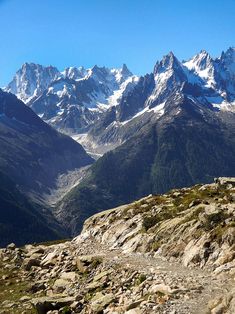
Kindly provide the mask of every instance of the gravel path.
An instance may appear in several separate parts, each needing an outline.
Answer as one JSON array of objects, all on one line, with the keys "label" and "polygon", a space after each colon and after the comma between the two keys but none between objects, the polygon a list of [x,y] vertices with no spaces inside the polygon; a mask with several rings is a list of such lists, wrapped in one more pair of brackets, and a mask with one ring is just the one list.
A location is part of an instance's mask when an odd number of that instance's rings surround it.
[{"label": "gravel path", "polygon": [[[162,257],[152,257],[145,254],[136,253],[124,254],[119,249],[110,250],[97,243],[97,247],[93,242],[93,253],[100,254],[104,256],[105,263],[111,267],[115,264],[120,270],[129,269],[140,272],[146,275],[150,278],[156,278],[149,284],[152,285],[154,280],[156,284],[163,284],[169,287],[176,292],[175,297],[162,304],[160,308],[156,310],[156,313],[183,314],[204,314],[208,313],[208,303],[212,300],[217,299],[230,291],[235,286],[233,280],[224,274],[218,275],[215,274],[211,271],[201,269],[197,267],[192,268],[184,267],[183,265],[176,262],[170,262]],[[88,254],[91,254],[91,245],[88,245],[89,249]],[[86,253],[86,249],[81,247],[83,254]],[[98,250],[94,250],[96,246]]]}]

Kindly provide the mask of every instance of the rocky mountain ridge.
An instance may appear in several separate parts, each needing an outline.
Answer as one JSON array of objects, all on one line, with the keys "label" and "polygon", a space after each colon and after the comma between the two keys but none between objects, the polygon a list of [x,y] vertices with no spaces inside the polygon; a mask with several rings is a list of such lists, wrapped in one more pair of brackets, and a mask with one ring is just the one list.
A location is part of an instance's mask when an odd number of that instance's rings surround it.
[{"label": "rocky mountain ridge", "polygon": [[173,94],[177,97],[179,95],[189,98],[200,106],[201,112],[209,108],[216,114],[222,112],[234,112],[235,88],[234,82],[235,68],[235,48],[230,48],[225,52],[223,52],[219,58],[212,59],[207,52],[202,51],[193,58],[187,62],[180,62],[172,52],[165,56],[161,61],[156,63],[152,74],[140,78],[138,83],[128,94],[123,96],[118,107],[109,109],[98,122],[94,124],[85,136],[79,136],[78,138],[84,146],[90,149],[96,150],[98,145],[109,149],[118,146],[127,140],[148,123],[153,120],[155,121],[161,119],[163,115],[171,116],[180,114],[181,108],[179,105],[173,113],[167,110]]},{"label": "rocky mountain ridge", "polygon": [[[174,190],[164,195],[151,195],[133,203],[103,212],[90,218],[86,221],[81,235],[71,241],[47,246],[43,245],[34,246],[28,245],[18,250],[13,243],[0,251],[1,281],[8,283],[0,292],[3,313],[30,313],[33,307],[38,314],[79,313],[111,313],[146,314],[151,313],[202,314],[210,313],[233,314],[235,307],[234,293],[235,257],[234,252],[235,220],[235,178],[219,178],[212,184]],[[8,289],[12,289],[10,299]]]},{"label": "rocky mountain ridge", "polygon": [[[63,132],[71,134],[89,151],[101,154],[121,144],[127,140],[152,119],[158,119],[167,112],[167,104],[169,100],[169,94],[174,91],[188,96],[201,105],[201,110],[209,106],[213,111],[234,112],[235,86],[234,80],[235,74],[235,48],[230,48],[218,58],[213,58],[204,50],[188,61],[180,62],[171,52],[155,65],[153,73],[140,77],[134,76],[125,65],[120,69],[111,69],[96,66],[87,70],[83,68],[68,68],[61,72],[53,67],[44,67],[33,64],[24,64],[12,81],[5,89],[15,94],[27,103],[39,115],[47,122]],[[174,112],[178,114],[180,108]]]},{"label": "rocky mountain ridge", "polygon": [[59,72],[56,68],[51,66],[47,67],[32,63],[25,63],[6,88],[6,91],[14,93],[19,98],[27,103],[40,117],[53,126],[65,133],[80,133],[85,130],[99,118],[100,114],[105,111],[111,106],[117,106],[121,97],[131,90],[138,80],[138,76],[133,76],[125,64],[119,69],[111,69],[95,66],[90,69],[71,67]]}]

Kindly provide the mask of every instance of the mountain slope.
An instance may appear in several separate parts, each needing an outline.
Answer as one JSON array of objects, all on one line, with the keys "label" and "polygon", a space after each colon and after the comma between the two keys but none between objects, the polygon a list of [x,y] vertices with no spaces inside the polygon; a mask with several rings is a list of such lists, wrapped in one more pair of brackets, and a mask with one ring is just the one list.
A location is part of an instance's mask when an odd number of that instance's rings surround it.
[{"label": "mountain slope", "polygon": [[[235,176],[235,162],[234,158],[235,148],[235,140],[234,113],[227,113],[226,119],[223,114],[214,112],[213,108],[203,106],[199,103],[192,101],[191,96],[185,96],[183,92],[178,91],[178,95],[174,91],[165,106],[165,114],[158,119],[149,123],[122,145],[113,151],[109,152],[102,157],[91,167],[86,179],[69,194],[64,199],[58,206],[56,214],[59,220],[63,221],[66,227],[75,234],[81,227],[83,219],[95,212],[132,201],[151,193],[161,193],[173,188],[192,185],[194,183],[211,182],[215,176]],[[231,126],[229,121],[233,121]]]},{"label": "mountain slope", "polygon": [[44,213],[42,213],[42,208],[31,201],[17,189],[16,185],[6,176],[0,172],[0,247],[3,247],[12,242],[13,242],[20,246],[26,243],[41,242],[50,239],[56,239],[67,236],[66,234],[59,225],[52,217],[48,211],[46,215],[44,208]]},{"label": "mountain slope", "polygon": [[24,191],[38,195],[48,191],[49,188],[54,186],[55,181],[58,175],[67,171],[75,169],[92,163],[92,159],[87,155],[82,147],[70,138],[57,132],[41,120],[31,109],[26,106],[13,95],[0,91],[0,143],[1,147],[0,156],[0,170],[12,179]]}]

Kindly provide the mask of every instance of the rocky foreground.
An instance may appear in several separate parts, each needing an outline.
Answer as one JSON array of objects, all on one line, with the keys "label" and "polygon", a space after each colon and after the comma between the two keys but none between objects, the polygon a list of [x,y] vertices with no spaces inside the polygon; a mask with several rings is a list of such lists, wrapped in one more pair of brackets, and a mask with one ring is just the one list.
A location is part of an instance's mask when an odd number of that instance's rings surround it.
[{"label": "rocky foreground", "polygon": [[71,241],[56,244],[28,245],[17,249],[13,243],[0,251],[0,313],[36,313],[40,314],[73,313],[119,313],[138,314],[151,313],[214,314],[235,314],[235,178],[219,178],[213,184],[196,186],[172,191],[163,195],[151,195],[136,202],[97,214],[86,221],[81,235]]}]

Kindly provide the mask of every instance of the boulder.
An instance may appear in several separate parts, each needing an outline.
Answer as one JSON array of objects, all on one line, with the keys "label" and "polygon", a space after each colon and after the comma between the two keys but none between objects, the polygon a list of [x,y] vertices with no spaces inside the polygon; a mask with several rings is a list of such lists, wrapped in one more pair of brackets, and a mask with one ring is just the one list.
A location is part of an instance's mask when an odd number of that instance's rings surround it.
[{"label": "boulder", "polygon": [[94,313],[99,313],[103,311],[106,306],[107,306],[115,300],[115,298],[113,294],[111,293],[109,294],[103,295],[103,296],[97,299],[91,303],[91,308]]},{"label": "boulder", "polygon": [[10,243],[7,247],[8,250],[15,250],[16,249],[16,245],[14,243]]},{"label": "boulder", "polygon": [[233,177],[218,177],[220,178],[216,178],[214,179],[215,183],[216,183],[220,186],[222,186],[230,188],[235,187],[235,178]]},{"label": "boulder", "polygon": [[58,254],[56,251],[54,251],[49,253],[42,259],[41,264],[42,267],[46,267],[46,268],[50,266],[54,266],[55,265],[57,260]]},{"label": "boulder", "polygon": [[84,264],[80,259],[81,258],[76,258],[75,263],[76,266],[78,271],[81,273],[85,273],[86,269],[85,265]]},{"label": "boulder", "polygon": [[32,256],[32,257],[24,259],[22,266],[23,266],[26,271],[28,271],[32,268],[30,267],[36,266],[40,266],[40,260],[36,257]]},{"label": "boulder", "polygon": [[37,312],[37,314],[46,314],[48,311],[53,310],[58,310],[63,307],[68,306],[74,302],[75,301],[73,297],[69,297],[58,295],[56,297],[56,295],[52,297],[41,297],[30,300]]},{"label": "boulder", "polygon": [[54,290],[59,293],[63,292],[65,289],[71,286],[71,282],[67,280],[63,279],[57,279],[54,284],[53,287]]},{"label": "boulder", "polygon": [[60,277],[62,279],[72,282],[76,282],[78,278],[78,275],[74,272],[63,272]]},{"label": "boulder", "polygon": [[170,287],[170,286],[163,284],[155,284],[157,285],[153,285],[150,289],[150,293],[155,293],[170,294],[172,293],[172,291]]}]

